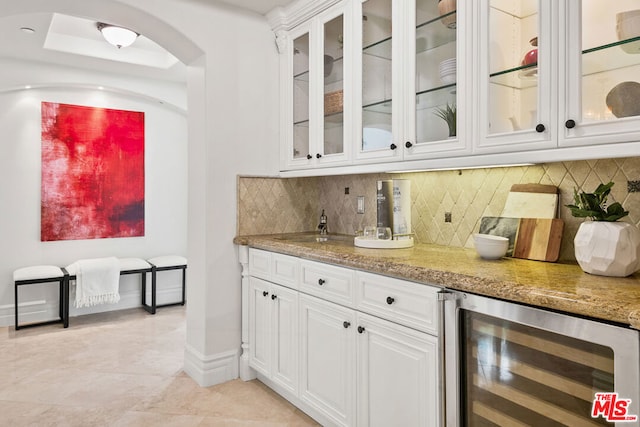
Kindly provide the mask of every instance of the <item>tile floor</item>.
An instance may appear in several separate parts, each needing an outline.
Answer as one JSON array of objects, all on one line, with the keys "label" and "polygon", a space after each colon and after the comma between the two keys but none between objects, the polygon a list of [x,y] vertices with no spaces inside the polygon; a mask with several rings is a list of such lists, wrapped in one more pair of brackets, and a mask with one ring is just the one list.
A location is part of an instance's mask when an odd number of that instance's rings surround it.
[{"label": "tile floor", "polygon": [[318,424],[258,381],[245,382],[236,380],[208,388],[200,387],[182,371],[185,336],[185,308],[178,306],[163,308],[153,317],[140,309],[127,310],[72,318],[68,329],[53,325],[15,331],[13,327],[0,327],[0,426],[193,426],[312,426]]}]

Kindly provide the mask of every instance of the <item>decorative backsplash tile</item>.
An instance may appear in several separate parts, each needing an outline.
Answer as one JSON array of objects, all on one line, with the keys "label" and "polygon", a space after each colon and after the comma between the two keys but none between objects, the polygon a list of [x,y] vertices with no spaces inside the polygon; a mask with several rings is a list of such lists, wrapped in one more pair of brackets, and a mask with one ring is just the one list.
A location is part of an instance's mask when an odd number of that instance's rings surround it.
[{"label": "decorative backsplash tile", "polygon": [[[367,225],[374,225],[376,221],[376,181],[382,179],[401,178],[410,179],[412,188],[412,228],[418,242],[473,248],[472,234],[478,231],[481,218],[485,216],[500,216],[512,184],[536,183],[556,185],[560,190],[559,217],[566,221],[560,260],[574,260],[573,238],[582,219],[573,218],[564,204],[572,203],[574,188],[591,192],[601,183],[615,181],[609,202],[618,201],[631,213],[625,220],[637,225],[640,221],[640,193],[629,191],[628,182],[640,180],[640,157],[551,163],[531,166],[393,174],[370,174],[299,178],[276,178],[238,177],[237,233],[241,235],[312,231],[317,227],[321,210],[325,209],[330,233],[353,234]],[[365,214],[356,214],[357,196],[365,196]],[[451,212],[451,222],[445,222],[445,212]]]}]

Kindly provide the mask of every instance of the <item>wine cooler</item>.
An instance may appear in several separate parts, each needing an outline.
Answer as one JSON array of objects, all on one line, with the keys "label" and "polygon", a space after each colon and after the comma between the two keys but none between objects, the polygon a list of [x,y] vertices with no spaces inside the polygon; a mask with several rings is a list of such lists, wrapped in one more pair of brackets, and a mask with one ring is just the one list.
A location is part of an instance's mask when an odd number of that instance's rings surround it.
[{"label": "wine cooler", "polygon": [[637,330],[474,295],[447,291],[444,301],[445,346],[444,344],[446,426],[637,426],[640,413],[640,361],[639,356],[640,338]]}]

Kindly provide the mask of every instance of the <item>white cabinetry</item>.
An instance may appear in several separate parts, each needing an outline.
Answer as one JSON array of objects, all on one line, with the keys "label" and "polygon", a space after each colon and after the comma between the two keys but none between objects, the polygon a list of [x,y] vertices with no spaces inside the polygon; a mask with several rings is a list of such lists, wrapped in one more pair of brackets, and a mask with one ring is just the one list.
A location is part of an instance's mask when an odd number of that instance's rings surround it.
[{"label": "white cabinetry", "polygon": [[300,396],[301,400],[318,409],[336,425],[345,426],[355,426],[356,351],[354,330],[355,318],[355,311],[302,294],[300,298],[301,356],[301,377]]},{"label": "white cabinetry", "polygon": [[293,394],[297,393],[298,381],[298,351],[299,347],[298,318],[298,292],[257,278],[251,277],[249,287],[250,291],[249,300],[249,339],[252,344],[250,348],[249,362],[250,366]]},{"label": "white cabinetry", "polygon": [[248,323],[247,333],[243,333],[243,351],[249,354],[248,365],[257,372],[259,378],[324,425],[349,426],[386,426],[391,425],[436,426],[440,421],[439,306],[437,302],[438,288],[265,251],[240,247],[241,258],[249,261],[243,271],[249,271],[249,277],[243,277],[243,292],[249,292],[243,299],[243,320]]},{"label": "white cabinetry", "polygon": [[344,165],[350,161],[350,151],[346,146],[350,139],[347,133],[347,128],[352,120],[349,112],[351,108],[349,81],[343,77],[352,74],[350,57],[345,55],[345,51],[351,46],[350,26],[351,16],[347,9],[345,14],[344,1],[324,11],[280,38],[287,41],[281,44],[285,51],[281,58],[281,104],[286,106],[282,111],[281,129],[283,137],[281,147],[281,170]]},{"label": "white cabinetry", "polygon": [[[580,0],[560,2],[549,0],[480,0],[474,3],[475,33],[473,51],[478,52],[478,72],[474,73],[475,98],[478,102],[474,112],[476,126],[474,148],[475,153],[504,153],[550,149],[539,159],[546,161],[568,158],[572,159],[629,155],[635,147],[616,144],[640,140],[640,110],[634,107],[640,98],[640,83],[635,81],[640,67],[636,35],[617,33],[617,13],[638,9],[637,1],[604,2],[595,0]],[[601,146],[600,151],[567,148]],[[625,100],[615,96],[626,92]]]},{"label": "white cabinetry", "polygon": [[[290,46],[283,55],[282,96],[283,176],[296,176],[295,170],[335,166],[329,174],[427,168],[446,168],[630,156],[640,151],[640,83],[637,78],[640,67],[638,32],[624,31],[634,25],[617,22],[638,9],[637,0],[606,2],[599,0],[441,0],[346,0],[326,2],[335,9],[306,14],[294,9],[276,25],[280,34],[291,34]],[[297,53],[305,50],[293,46],[309,44],[308,72],[293,71]],[[457,118],[452,133],[437,113],[439,108],[455,105]],[[342,91],[340,113],[324,111],[335,91]],[[308,139],[311,149],[297,149],[291,135],[303,134],[303,146]],[[325,59],[333,58],[335,80],[325,76]],[[310,1],[307,12],[322,8],[322,1]],[[342,135],[341,143],[332,146],[332,139],[331,134]],[[444,4],[454,4],[450,12],[440,9]],[[333,25],[339,13],[341,26]],[[337,38],[339,54],[332,46]],[[302,81],[295,93],[291,88]],[[337,123],[340,133],[332,130]]]},{"label": "white cabinetry", "polygon": [[439,426],[437,361],[438,338],[379,318],[359,313],[357,322],[358,340],[358,358],[357,387],[358,391],[357,416],[359,426]]}]

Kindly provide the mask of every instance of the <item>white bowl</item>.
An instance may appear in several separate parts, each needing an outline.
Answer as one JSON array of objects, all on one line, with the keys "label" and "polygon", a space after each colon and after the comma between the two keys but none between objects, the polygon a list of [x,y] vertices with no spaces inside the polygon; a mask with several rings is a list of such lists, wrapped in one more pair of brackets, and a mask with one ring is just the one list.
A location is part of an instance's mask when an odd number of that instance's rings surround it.
[{"label": "white bowl", "polygon": [[505,256],[507,252],[509,243],[509,239],[505,237],[485,234],[480,234],[478,233],[473,236],[476,250],[481,258],[493,260],[494,259],[499,259]]}]

